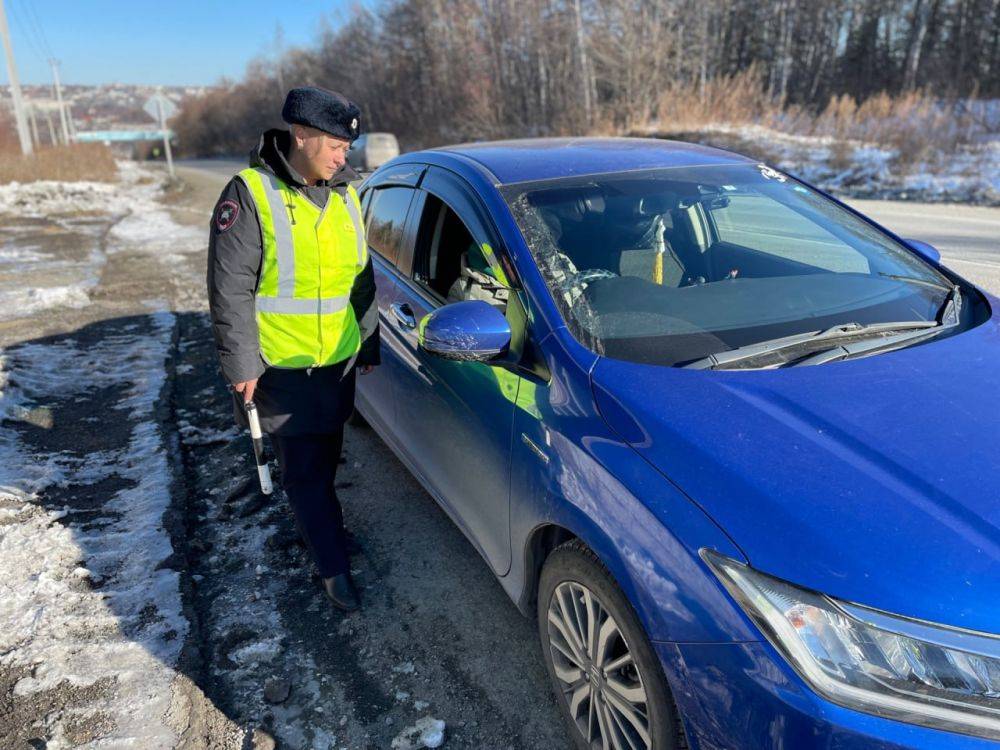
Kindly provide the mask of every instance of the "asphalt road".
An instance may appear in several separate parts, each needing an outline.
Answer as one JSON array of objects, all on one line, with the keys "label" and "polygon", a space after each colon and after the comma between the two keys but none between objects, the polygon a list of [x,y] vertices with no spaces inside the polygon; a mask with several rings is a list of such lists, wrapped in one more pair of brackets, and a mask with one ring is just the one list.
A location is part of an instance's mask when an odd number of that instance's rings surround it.
[{"label": "asphalt road", "polygon": [[227,179],[248,165],[245,159],[220,158],[218,159],[193,159],[179,160],[175,162],[177,168],[188,169],[223,178],[224,181],[219,183],[221,187]]},{"label": "asphalt road", "polygon": [[995,295],[1000,295],[1000,209],[950,204],[927,204],[889,201],[849,200],[850,205],[905,238],[919,239],[935,246],[941,253],[943,262],[960,274]]}]

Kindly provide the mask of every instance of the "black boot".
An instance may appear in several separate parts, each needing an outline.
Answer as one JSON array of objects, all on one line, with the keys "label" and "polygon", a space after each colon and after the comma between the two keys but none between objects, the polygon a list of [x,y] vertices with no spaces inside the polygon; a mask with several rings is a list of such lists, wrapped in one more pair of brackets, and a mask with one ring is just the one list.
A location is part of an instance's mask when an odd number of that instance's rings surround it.
[{"label": "black boot", "polygon": [[328,578],[322,579],[325,592],[327,596],[336,607],[345,611],[354,611],[360,608],[360,598],[349,573],[344,573]]}]

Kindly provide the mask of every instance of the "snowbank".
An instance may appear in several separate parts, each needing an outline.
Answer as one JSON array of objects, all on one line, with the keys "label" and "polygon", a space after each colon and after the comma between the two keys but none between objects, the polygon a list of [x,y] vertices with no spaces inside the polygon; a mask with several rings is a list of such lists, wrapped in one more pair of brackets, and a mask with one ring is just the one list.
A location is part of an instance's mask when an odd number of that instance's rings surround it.
[{"label": "snowbank", "polygon": [[[173,552],[162,518],[169,505],[171,479],[165,447],[152,411],[165,380],[164,366],[171,340],[174,316],[166,312],[152,317],[151,330],[111,337],[82,349],[70,341],[52,345],[28,344],[5,353],[0,374],[0,415],[55,399],[83,398],[89,389],[122,386],[125,397],[107,407],[119,412],[133,424],[126,446],[121,452],[79,455],[67,451],[31,454],[11,428],[0,429],[0,505],[6,512],[0,534],[0,666],[28,668],[28,675],[15,684],[15,695],[26,696],[68,683],[77,686],[113,685],[87,709],[112,718],[115,727],[101,742],[155,749],[173,747],[175,737],[164,721],[169,712],[175,665],[189,625],[182,614],[177,572],[158,566]],[[112,521],[99,530],[88,531],[65,519],[69,508],[55,509],[44,501],[48,488],[92,485],[114,477],[125,487],[103,500],[99,512]],[[69,746],[57,721],[49,747]],[[17,387],[8,388],[10,372],[16,373]],[[88,584],[99,580],[99,589]]]},{"label": "snowbank", "polygon": [[110,233],[117,246],[144,247],[152,251],[170,247],[174,252],[190,252],[200,248],[207,234],[175,223],[159,201],[164,192],[164,186],[157,175],[135,162],[121,160],[118,164],[120,179],[117,183],[40,181],[29,183],[11,183],[0,185],[0,214],[12,214],[22,217],[49,218],[82,213],[104,214],[118,218]]},{"label": "snowbank", "polygon": [[[756,157],[840,197],[845,197],[1000,205],[1000,141],[993,140],[967,147],[954,154],[940,154],[935,158],[912,164],[898,164],[896,149],[875,143],[860,141],[840,141],[828,136],[809,136],[784,133],[760,125],[741,125],[707,124],[696,131],[663,136],[718,146]],[[654,126],[649,134],[660,134],[661,130]]]},{"label": "snowbank", "polygon": [[89,290],[94,285],[90,279],[76,284],[52,287],[24,287],[0,291],[0,319],[27,317],[43,310],[55,307],[82,308],[90,304]]},{"label": "snowbank", "polygon": [[[176,223],[160,202],[164,188],[158,176],[139,164],[124,161],[119,163],[120,182],[114,183],[41,181],[0,185],[0,320],[25,318],[44,310],[59,308],[78,309],[88,306],[108,256],[124,252],[147,253],[174,268],[182,255],[203,252],[208,233]],[[51,230],[78,235],[85,260],[69,261],[42,241],[56,236],[43,234]],[[2,222],[5,215],[19,221]]]}]

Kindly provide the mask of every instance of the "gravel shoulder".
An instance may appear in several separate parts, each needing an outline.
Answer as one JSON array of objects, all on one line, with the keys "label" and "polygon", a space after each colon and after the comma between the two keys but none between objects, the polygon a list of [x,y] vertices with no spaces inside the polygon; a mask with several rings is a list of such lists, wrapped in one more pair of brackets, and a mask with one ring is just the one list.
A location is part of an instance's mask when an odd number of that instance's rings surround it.
[{"label": "gravel shoulder", "polygon": [[347,522],[364,550],[352,561],[366,602],[362,612],[345,617],[327,606],[280,492],[267,499],[256,493],[249,440],[233,429],[229,398],[217,371],[204,302],[204,236],[223,178],[181,172],[183,184],[161,189],[161,175],[142,172],[128,191],[68,198],[53,187],[56,208],[39,206],[38,216],[6,215],[0,231],[0,258],[15,258],[18,267],[0,265],[0,295],[22,293],[27,272],[34,290],[18,310],[0,318],[0,551],[6,563],[0,577],[0,747],[245,748],[416,748],[443,725],[446,748],[557,748],[568,744],[549,688],[533,623],[521,617],[468,541],[371,431],[349,428],[338,483]]},{"label": "gravel shoulder", "polygon": [[[365,601],[362,612],[347,617],[331,610],[319,593],[319,582],[296,533],[291,515],[280,496],[266,500],[255,491],[255,474],[248,440],[232,431],[231,400],[218,375],[206,316],[199,313],[179,316],[174,407],[188,497],[186,547],[194,607],[199,614],[205,689],[212,702],[243,727],[261,726],[287,747],[388,748],[404,730],[429,717],[445,722],[447,748],[555,748],[569,745],[549,687],[534,626],[517,612],[478,553],[371,429],[348,427],[337,485],[347,523],[363,550],[352,562]],[[199,170],[179,170],[190,190],[178,196],[178,206],[207,219],[226,177]],[[288,681],[289,699],[270,704],[263,692],[271,681]]]}]

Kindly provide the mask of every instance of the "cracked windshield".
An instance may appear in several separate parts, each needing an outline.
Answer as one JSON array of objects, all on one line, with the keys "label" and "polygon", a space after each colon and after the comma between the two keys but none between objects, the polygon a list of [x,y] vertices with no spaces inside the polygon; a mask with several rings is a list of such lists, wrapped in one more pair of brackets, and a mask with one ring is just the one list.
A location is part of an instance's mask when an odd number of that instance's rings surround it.
[{"label": "cracked windshield", "polygon": [[511,186],[506,194],[521,229],[571,332],[596,353],[636,362],[677,365],[766,340],[848,324],[933,321],[950,289],[948,281],[924,262],[833,201],[767,166],[723,165],[560,180],[544,184]]}]

